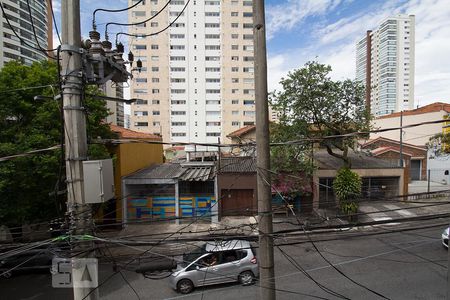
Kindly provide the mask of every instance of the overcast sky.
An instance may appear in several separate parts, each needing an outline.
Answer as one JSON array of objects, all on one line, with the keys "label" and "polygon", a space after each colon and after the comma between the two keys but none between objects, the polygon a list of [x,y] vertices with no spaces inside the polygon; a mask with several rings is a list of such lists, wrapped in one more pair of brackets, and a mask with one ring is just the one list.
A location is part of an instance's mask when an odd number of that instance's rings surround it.
[{"label": "overcast sky", "polygon": [[[363,36],[367,30],[376,28],[384,18],[397,14],[414,14],[416,18],[416,37],[415,106],[428,104],[437,101],[450,102],[450,0],[444,0],[314,0],[266,0],[266,14],[268,46],[269,82],[269,90],[279,88],[279,80],[290,70],[301,67],[306,61],[313,60],[332,65],[334,79],[355,78],[355,42]],[[127,6],[127,0],[81,0],[82,33],[86,36],[92,25],[92,12],[97,8],[123,8]],[[98,30],[104,35],[104,23],[112,21],[117,22],[127,22],[127,13],[109,13],[99,12],[97,19]],[[110,32],[126,31],[127,29],[111,25]],[[59,0],[54,4],[58,19],[60,19],[59,8]]]}]

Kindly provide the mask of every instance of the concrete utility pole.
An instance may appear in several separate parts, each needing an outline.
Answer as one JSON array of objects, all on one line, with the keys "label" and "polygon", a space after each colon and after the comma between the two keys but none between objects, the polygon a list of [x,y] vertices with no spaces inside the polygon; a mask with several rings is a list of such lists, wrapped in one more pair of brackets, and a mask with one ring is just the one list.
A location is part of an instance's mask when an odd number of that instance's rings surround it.
[{"label": "concrete utility pole", "polygon": [[[65,150],[66,168],[67,188],[68,194],[67,207],[70,217],[70,234],[79,235],[90,233],[91,219],[91,215],[90,206],[85,204],[84,197],[83,166],[83,161],[87,159],[87,145],[86,122],[85,112],[82,106],[82,91],[83,83],[81,75],[82,74],[81,43],[80,14],[80,7],[79,0],[65,0],[61,2],[62,35],[61,56],[61,70],[62,88],[65,134]],[[83,288],[75,287],[74,281],[74,299],[79,300],[83,299],[90,293],[86,299],[98,299],[98,290],[92,291],[92,288]],[[79,251],[88,250],[91,246],[90,242],[81,243],[72,250]]]},{"label": "concrete utility pole", "polygon": [[260,291],[260,298],[264,300],[272,300],[276,298],[275,287],[273,241],[272,235],[273,231],[272,216],[271,182],[269,170],[270,166],[269,125],[268,105],[267,76],[266,40],[265,31],[265,19],[264,0],[253,0],[254,30],[254,46],[255,68],[256,131],[257,175],[258,212],[259,222],[259,247]]}]

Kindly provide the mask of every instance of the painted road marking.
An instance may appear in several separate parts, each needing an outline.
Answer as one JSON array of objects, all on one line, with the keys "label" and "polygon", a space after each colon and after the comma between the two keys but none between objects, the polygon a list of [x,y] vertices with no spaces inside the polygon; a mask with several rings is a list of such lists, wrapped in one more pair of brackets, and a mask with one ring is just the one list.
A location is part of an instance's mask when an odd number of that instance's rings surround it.
[{"label": "painted road marking", "polygon": [[395,212],[403,216],[408,217],[417,216],[417,215],[407,210],[403,209],[400,207],[396,205],[388,204],[383,205],[383,206],[390,210],[396,210],[393,212]]},{"label": "painted road marking", "polygon": [[377,211],[379,210],[374,207],[370,206],[360,206],[359,209],[361,211],[364,213],[368,214],[369,217],[375,221],[381,221],[392,220],[392,218],[383,213]]}]

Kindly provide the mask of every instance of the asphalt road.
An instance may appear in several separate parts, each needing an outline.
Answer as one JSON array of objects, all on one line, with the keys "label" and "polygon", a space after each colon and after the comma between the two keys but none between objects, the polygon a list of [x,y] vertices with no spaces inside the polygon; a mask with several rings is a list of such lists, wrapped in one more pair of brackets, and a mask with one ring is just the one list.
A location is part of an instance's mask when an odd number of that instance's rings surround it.
[{"label": "asphalt road", "polygon": [[[315,243],[321,254],[336,266],[339,272],[329,265],[319,254],[311,243],[306,243],[281,247],[283,251],[291,256],[298,264],[298,269],[285,258],[279,249],[275,249],[277,299],[338,299],[333,293],[337,293],[350,299],[383,299],[380,294],[389,299],[446,299],[447,252],[440,243],[440,235],[443,229],[438,227],[404,232],[370,235],[364,230],[360,231],[361,236],[343,239],[343,233],[327,235],[326,238],[332,240]],[[156,280],[145,279],[141,275],[127,271],[121,272],[136,291],[138,295],[127,285],[121,275],[117,274],[100,287],[100,295],[102,299],[122,300],[141,299],[259,299],[259,288],[257,284],[250,286],[242,286],[237,283],[197,289],[190,295],[181,295],[170,289],[166,279]],[[8,279],[0,279],[0,299],[72,299],[71,289],[52,289],[49,274],[21,274]],[[100,265],[100,283],[113,272],[111,265]],[[306,277],[299,269],[301,266],[317,283]],[[391,231],[396,226],[388,226]],[[318,285],[322,285],[322,289]]]}]

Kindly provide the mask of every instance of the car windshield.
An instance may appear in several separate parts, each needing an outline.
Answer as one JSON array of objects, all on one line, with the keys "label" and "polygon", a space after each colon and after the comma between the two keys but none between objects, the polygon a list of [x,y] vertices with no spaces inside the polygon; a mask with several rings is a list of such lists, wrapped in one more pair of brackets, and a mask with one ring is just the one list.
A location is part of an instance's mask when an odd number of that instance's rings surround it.
[{"label": "car windshield", "polygon": [[201,256],[206,253],[206,245],[202,245],[204,246],[197,248],[194,250],[190,252],[183,254],[183,260],[184,261],[180,262],[180,266],[184,268],[187,267],[190,263],[194,261]]}]

